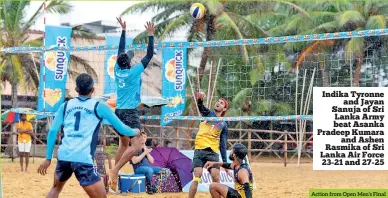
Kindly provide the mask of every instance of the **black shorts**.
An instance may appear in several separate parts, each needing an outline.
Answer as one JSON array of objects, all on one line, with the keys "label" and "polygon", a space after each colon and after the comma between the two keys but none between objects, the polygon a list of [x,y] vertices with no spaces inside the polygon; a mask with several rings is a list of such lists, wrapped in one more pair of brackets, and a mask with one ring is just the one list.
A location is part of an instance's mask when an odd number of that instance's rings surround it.
[{"label": "black shorts", "polygon": [[97,171],[93,165],[83,163],[62,161],[58,160],[55,172],[58,177],[60,182],[64,182],[68,180],[72,175],[73,172],[82,187],[92,185],[100,181],[101,180],[100,176]]},{"label": "black shorts", "polygon": [[[126,125],[134,129],[136,128],[140,130],[141,130],[141,125],[139,113],[137,109],[117,109],[116,108],[115,113],[120,120]],[[124,136],[119,133],[119,132],[115,130],[120,136]]]},{"label": "black shorts", "polygon": [[[200,167],[203,168],[207,161],[218,162],[219,160],[219,154],[213,151],[209,148],[206,149],[196,150],[194,152],[192,167],[192,171],[196,168]],[[212,166],[214,167],[210,167],[209,170],[212,168],[220,169],[220,167],[218,166]]]},{"label": "black shorts", "polygon": [[225,198],[241,198],[241,195],[238,193],[239,192],[234,189],[230,187],[228,187],[227,197]]}]

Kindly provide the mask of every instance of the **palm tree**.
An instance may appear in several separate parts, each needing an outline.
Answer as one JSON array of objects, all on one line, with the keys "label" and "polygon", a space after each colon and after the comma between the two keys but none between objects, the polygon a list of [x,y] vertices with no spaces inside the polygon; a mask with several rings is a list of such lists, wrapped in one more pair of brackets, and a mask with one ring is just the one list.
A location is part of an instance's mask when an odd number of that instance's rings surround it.
[{"label": "palm tree", "polygon": [[[43,3],[29,19],[25,20],[26,9],[27,9],[31,1],[16,1],[4,0],[2,3],[2,9],[0,10],[1,18],[4,20],[0,23],[3,31],[3,35],[0,42],[1,47],[30,46],[42,46],[43,37],[31,40],[28,33],[30,28],[35,22],[42,12],[43,8]],[[0,58],[1,66],[1,80],[3,83],[7,81],[11,83],[12,89],[12,107],[15,107],[17,100],[17,89],[19,84],[23,89],[36,91],[39,86],[39,74],[41,54],[37,54],[19,53],[17,54],[2,54]],[[71,55],[69,69],[69,77],[71,78],[78,74],[80,70],[85,70],[97,79],[97,74],[87,61],[75,55]],[[68,2],[60,1],[46,1],[47,5],[46,12],[51,13],[64,14],[68,13],[72,10],[72,6]],[[78,27],[73,28],[73,38],[86,37],[88,40],[94,36],[78,26]]]},{"label": "palm tree", "polygon": [[[388,8],[388,3],[380,1],[376,2],[368,1],[351,1],[346,0],[335,2],[327,1],[305,2],[297,4],[311,17],[302,17],[293,13],[285,18],[277,25],[268,30],[263,28],[277,36],[284,35],[309,34],[349,31],[386,28],[387,24]],[[333,41],[328,40],[326,41],[304,42],[288,43],[284,45],[285,49],[297,52],[302,52],[297,61],[295,67],[299,68],[305,57],[312,52],[330,52],[341,50],[345,50],[346,53],[351,53],[355,61],[355,69],[353,81],[353,86],[359,86],[361,71],[361,67],[364,61],[364,57],[373,46],[376,49],[381,49],[382,43],[386,43],[386,39],[379,37],[365,37],[361,38],[342,39]],[[328,75],[325,72],[325,65],[320,65],[324,76],[328,79]],[[328,82],[324,82],[324,85],[328,86]],[[280,33],[279,29],[285,30]],[[278,15],[270,15],[273,17]]]},{"label": "palm tree", "polygon": [[[179,30],[188,29],[187,41],[191,42],[200,41],[208,41],[218,39],[233,39],[256,38],[265,36],[269,36],[269,34],[256,25],[254,21],[245,17],[245,15],[261,12],[266,12],[278,3],[286,5],[297,10],[301,10],[294,4],[286,1],[276,0],[265,2],[233,2],[217,0],[211,1],[203,0],[195,1],[186,1],[168,2],[160,0],[150,0],[133,5],[122,12],[121,16],[133,13],[140,13],[152,9],[156,9],[157,13],[153,16],[152,21],[156,23],[155,35],[161,40],[172,35]],[[197,2],[203,4],[206,8],[205,16],[202,19],[196,20],[190,15],[190,8],[192,4]],[[199,80],[201,81],[210,52],[210,48],[204,48],[201,58],[199,69]],[[245,61],[248,62],[248,50],[246,46],[241,46],[239,49],[240,53]],[[134,39],[135,42],[146,42],[146,32],[143,32]]]}]

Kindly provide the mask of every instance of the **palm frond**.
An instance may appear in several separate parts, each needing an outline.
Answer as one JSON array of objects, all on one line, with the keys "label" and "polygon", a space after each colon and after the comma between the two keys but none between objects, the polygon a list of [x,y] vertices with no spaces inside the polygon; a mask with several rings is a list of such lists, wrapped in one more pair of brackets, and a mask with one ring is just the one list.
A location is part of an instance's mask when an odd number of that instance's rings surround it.
[{"label": "palm frond", "polygon": [[366,29],[382,29],[386,28],[386,23],[385,16],[383,15],[377,15],[369,17],[366,25]]},{"label": "palm frond", "polygon": [[184,12],[188,12],[190,8],[189,3],[187,6],[183,6],[179,4],[174,4],[175,6],[168,9],[166,9],[160,12],[154,16],[152,17],[151,21],[155,22],[156,23],[160,23],[158,22],[166,20],[172,16],[174,16],[179,15],[179,14]]},{"label": "palm frond", "polygon": [[346,43],[345,50],[347,52],[352,52],[354,55],[359,56],[363,53],[364,53],[364,38],[360,37],[361,38],[351,38],[347,44]]},{"label": "palm frond", "polygon": [[138,13],[142,13],[146,11],[151,9],[156,10],[161,10],[161,9],[165,10],[178,5],[184,7],[185,5],[186,7],[188,3],[183,1],[184,2],[176,2],[172,3],[164,0],[148,0],[148,1],[135,4],[129,7],[123,11],[120,15],[121,16],[123,16],[129,14]]},{"label": "palm frond", "polygon": [[[171,18],[170,18],[157,24],[155,24],[155,37],[159,37],[164,31],[165,28],[173,21],[180,16],[176,16]],[[148,33],[145,29],[144,31],[137,35],[134,39],[134,43],[146,43],[148,40]]]},{"label": "palm frond", "polygon": [[90,42],[91,42],[95,41],[93,40],[99,37],[94,33],[90,31],[89,30],[82,27],[82,25],[79,25],[77,26],[72,27],[72,33],[71,37],[75,39],[76,40],[80,38],[80,39],[84,39]]},{"label": "palm frond", "polygon": [[42,10],[43,9],[44,3],[42,3],[39,7],[24,25],[22,28],[22,32],[24,32],[30,28],[33,23],[35,23],[37,17],[38,17]]},{"label": "palm frond", "polygon": [[333,1],[332,1],[338,12],[347,11],[345,10],[350,10],[354,9],[354,5],[348,0],[335,0]]},{"label": "palm frond", "polygon": [[[299,25],[304,22],[304,23],[308,22],[306,21],[299,15],[294,15],[296,16],[293,16],[291,21],[289,22],[288,23],[287,28],[286,26],[285,32],[297,33],[299,28],[300,28],[304,27]],[[309,27],[307,24],[305,27]]]},{"label": "palm frond", "polygon": [[39,79],[40,57],[41,59],[40,53],[34,53],[36,54],[30,53],[26,53],[24,54],[19,54],[20,61],[22,62],[23,66],[24,75],[23,77],[27,84],[26,90],[31,91],[37,91],[39,86]]},{"label": "palm frond", "polygon": [[312,23],[313,26],[317,26],[327,22],[330,21],[334,21],[337,14],[336,12],[312,12],[310,13],[311,17]]},{"label": "palm frond", "polygon": [[222,3],[218,0],[207,0],[209,1],[205,1],[205,6],[206,4],[207,9],[206,11],[211,15],[217,16],[218,15],[222,13],[224,7]]},{"label": "palm frond", "polygon": [[267,30],[267,32],[273,36],[284,36],[288,35],[284,30],[287,26],[289,24],[285,23],[280,25],[270,28],[272,29]]},{"label": "palm frond", "polygon": [[69,69],[80,71],[84,71],[92,76],[95,81],[97,82],[99,81],[98,76],[96,72],[92,66],[90,65],[88,61],[80,57],[73,54],[70,55],[70,60]]},{"label": "palm frond", "polygon": [[264,29],[267,30],[277,26],[283,24],[286,18],[289,17],[287,14],[280,13],[274,12],[266,12],[264,13],[256,13],[250,14],[245,16],[246,20],[250,22],[252,24],[256,26]]},{"label": "palm frond", "polygon": [[373,10],[375,12],[370,14],[382,15],[386,15],[387,12],[388,14],[388,3],[379,2],[379,3],[373,5]]},{"label": "palm frond", "polygon": [[31,40],[26,40],[25,43],[24,41],[22,45],[25,46],[39,47],[43,45],[43,38],[41,38],[43,37]]},{"label": "palm frond", "polygon": [[24,77],[23,67],[21,62],[19,56],[15,54],[12,54],[11,57],[11,62],[13,70],[13,80],[15,80],[19,83],[24,90],[25,88],[25,81],[23,77]]},{"label": "palm frond", "polygon": [[79,76],[82,72],[79,71],[75,69],[69,68],[68,71],[69,79],[75,80],[77,76]]},{"label": "palm frond", "polygon": [[[50,2],[46,7],[46,12],[53,14],[66,14],[72,11],[72,7],[69,2],[61,1],[53,0],[55,1],[48,1]],[[32,16],[27,21],[22,27],[22,32],[24,33],[34,24],[36,20],[42,13],[43,9],[43,4],[45,3],[42,3]],[[47,0],[45,1],[47,4]]]},{"label": "palm frond", "polygon": [[275,12],[275,9],[274,9],[276,2],[270,2],[250,1],[224,1],[224,11],[226,12],[230,12],[237,13],[244,16],[251,15],[252,13],[263,14],[270,12]]},{"label": "palm frond", "polygon": [[[236,24],[227,13],[223,12],[220,16],[216,18],[217,23],[224,24],[226,28],[227,27],[233,29],[236,34],[239,40],[240,39],[244,39],[243,35],[242,34]],[[248,53],[247,49],[245,45],[241,45],[240,48],[242,52],[243,57],[246,63],[247,62],[249,61]]]},{"label": "palm frond", "polygon": [[365,23],[365,19],[363,15],[359,12],[354,10],[348,10],[346,11],[345,11],[341,14],[338,16],[337,21],[338,25],[341,27],[349,23],[353,23],[357,25],[357,26],[361,26]]},{"label": "palm frond", "polygon": [[247,20],[246,19],[246,18],[236,13],[226,12],[236,24],[241,32],[245,32],[245,35],[251,34],[251,36],[255,38],[262,37],[266,37],[270,36],[270,34],[261,28],[251,23],[251,21]]},{"label": "palm frond", "polygon": [[276,2],[278,2],[282,4],[284,4],[296,10],[300,15],[304,17],[311,18],[311,17],[308,12],[307,13],[304,9],[297,5],[291,2],[287,1],[280,0],[276,0]]},{"label": "palm frond", "polygon": [[320,25],[315,28],[310,32],[312,33],[322,33],[335,32],[337,28],[337,22],[335,21],[330,21],[332,22],[328,22]]},{"label": "palm frond", "polygon": [[66,14],[72,11],[73,6],[68,2],[59,0],[55,0],[53,1],[49,1],[51,2],[47,5],[46,10],[47,13],[56,14]]},{"label": "palm frond", "polygon": [[191,22],[192,24],[192,18],[190,14],[191,13],[186,13],[182,15],[181,15],[174,20],[172,21],[165,27],[163,32],[159,35],[161,41],[162,40],[167,36],[169,36],[172,34],[176,31],[183,27],[188,26]]}]

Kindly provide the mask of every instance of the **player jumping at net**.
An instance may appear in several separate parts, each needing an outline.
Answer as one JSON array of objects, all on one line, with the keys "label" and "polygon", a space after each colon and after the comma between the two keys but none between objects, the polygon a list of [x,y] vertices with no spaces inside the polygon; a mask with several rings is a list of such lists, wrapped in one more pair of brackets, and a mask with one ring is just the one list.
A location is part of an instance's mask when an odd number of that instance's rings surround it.
[{"label": "player jumping at net", "polygon": [[[221,157],[223,162],[227,162],[227,158],[226,154],[228,133],[228,127],[226,122],[222,121],[205,121],[200,123],[198,132],[196,136],[195,143],[195,148],[193,160],[193,164],[192,170],[194,173],[194,178],[190,187],[189,194],[189,198],[194,198],[197,191],[198,184],[201,178],[204,165],[208,161],[219,161],[219,153],[221,153]],[[215,103],[214,111],[210,111],[209,109],[204,106],[203,101],[205,94],[201,92],[197,94],[198,107],[200,112],[202,116],[209,117],[223,117],[228,109],[228,103],[226,99],[220,98],[216,104]],[[211,174],[213,182],[220,182],[220,166],[212,166],[207,168]]]},{"label": "player jumping at net", "polygon": [[253,176],[251,170],[248,165],[244,162],[247,155],[247,148],[242,144],[238,143],[233,146],[233,148],[229,158],[233,163],[217,162],[207,162],[204,167],[205,168],[216,166],[221,166],[226,169],[232,169],[234,172],[235,189],[223,184],[217,183],[212,183],[210,186],[210,191],[212,198],[222,198],[220,197],[229,198],[252,198],[253,184]]},{"label": "player jumping at net", "polygon": [[106,198],[106,193],[105,188],[93,164],[94,156],[98,142],[98,134],[100,130],[101,123],[103,119],[108,120],[112,125],[121,135],[130,136],[140,136],[140,131],[137,129],[133,129],[127,126],[122,122],[118,118],[113,112],[108,105],[99,102],[91,97],[94,90],[94,81],[89,74],[80,74],[76,79],[76,90],[79,96],[62,104],[56,114],[52,125],[49,131],[47,139],[47,143],[46,160],[39,166],[38,173],[43,175],[47,174],[47,169],[50,165],[58,131],[63,129],[62,138],[58,149],[57,164],[54,176],[54,184],[47,196],[49,198],[58,197],[66,182],[74,173],[80,184],[89,196],[95,198]]},{"label": "player jumping at net", "polygon": [[[146,56],[142,59],[140,63],[131,66],[131,61],[134,56],[134,52],[130,50],[125,52],[125,45],[126,22],[121,20],[121,18],[117,18],[122,28],[117,58],[117,63],[114,68],[114,72],[117,94],[117,104],[115,112],[118,117],[127,125],[132,128],[136,128],[141,129],[140,117],[137,109],[141,101],[140,95],[141,87],[141,75],[148,65],[152,58],[154,53],[154,25],[148,21],[145,27],[148,33],[148,39],[149,39]],[[141,150],[141,140],[135,137],[131,138],[120,136],[119,148],[118,149],[115,156],[115,166],[110,171],[109,177],[110,179],[110,189],[116,192],[118,175],[119,171],[126,163],[130,161],[133,156]]]}]

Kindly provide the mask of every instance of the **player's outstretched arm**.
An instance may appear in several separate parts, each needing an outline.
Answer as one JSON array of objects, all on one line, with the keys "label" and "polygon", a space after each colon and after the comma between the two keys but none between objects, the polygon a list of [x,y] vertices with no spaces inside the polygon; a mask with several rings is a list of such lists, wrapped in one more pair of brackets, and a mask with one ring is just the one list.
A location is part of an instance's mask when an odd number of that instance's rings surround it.
[{"label": "player's outstretched arm", "polygon": [[52,159],[53,151],[55,147],[55,143],[57,138],[57,135],[62,125],[64,118],[64,107],[66,103],[62,104],[57,112],[56,111],[55,117],[51,126],[48,133],[47,140],[47,145],[46,158],[47,160],[51,160]]},{"label": "player's outstretched arm", "polygon": [[202,116],[206,117],[207,115],[208,117],[211,111],[207,108],[205,106],[203,103],[204,97],[205,99],[205,94],[203,92],[199,92],[198,94],[197,92],[197,96],[196,94],[198,108]]},{"label": "player's outstretched arm", "polygon": [[147,22],[146,26],[145,24],[145,27],[148,33],[148,37],[149,41],[148,42],[147,53],[145,57],[141,60],[142,66],[143,64],[144,70],[147,67],[153,56],[154,52],[154,24],[150,22]]},{"label": "player's outstretched arm", "polygon": [[119,44],[118,54],[123,53],[125,53],[125,43],[126,45],[125,41],[126,27],[126,22],[121,20],[121,18],[118,18],[116,17],[117,20],[120,24],[122,28],[122,31]]},{"label": "player's outstretched arm", "polygon": [[222,130],[220,137],[220,146],[219,144],[221,156],[223,162],[227,162],[227,146],[228,132],[228,128],[226,124]]},{"label": "player's outstretched arm", "polygon": [[140,131],[137,129],[133,129],[124,124],[123,122],[119,120],[119,119],[113,112],[110,108],[109,106],[104,103],[99,103],[97,107],[97,113],[100,117],[105,119],[109,121],[112,125],[121,135],[130,136],[136,136],[140,134]]},{"label": "player's outstretched arm", "polygon": [[238,174],[239,182],[240,180],[241,184],[243,184],[246,197],[247,198],[252,198],[252,191],[250,187],[249,180],[249,175],[248,171],[244,168],[243,168],[239,170]]}]

